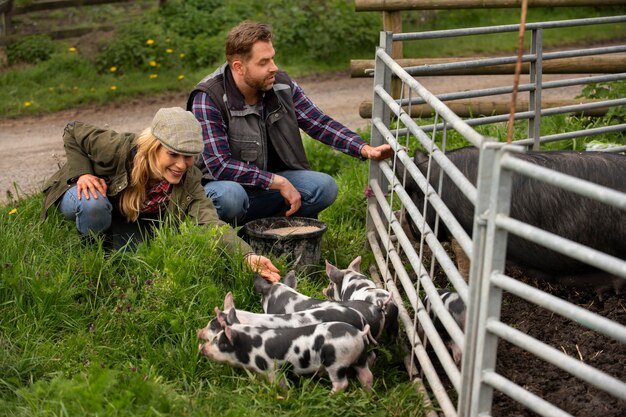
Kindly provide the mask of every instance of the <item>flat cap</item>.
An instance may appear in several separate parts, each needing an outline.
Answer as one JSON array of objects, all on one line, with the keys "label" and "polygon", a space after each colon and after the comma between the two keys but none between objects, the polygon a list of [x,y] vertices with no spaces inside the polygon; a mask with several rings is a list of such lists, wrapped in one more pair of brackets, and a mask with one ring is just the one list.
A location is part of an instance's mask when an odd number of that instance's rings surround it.
[{"label": "flat cap", "polygon": [[200,124],[192,113],[179,107],[160,108],[155,115],[151,125],[152,134],[169,150],[176,153],[188,156],[193,156],[202,152],[203,148],[202,130]]}]

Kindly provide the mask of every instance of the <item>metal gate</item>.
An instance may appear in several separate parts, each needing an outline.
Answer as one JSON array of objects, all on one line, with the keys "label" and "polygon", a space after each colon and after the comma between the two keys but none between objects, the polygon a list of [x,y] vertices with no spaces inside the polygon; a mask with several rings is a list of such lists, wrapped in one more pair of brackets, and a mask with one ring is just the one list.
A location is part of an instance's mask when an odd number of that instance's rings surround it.
[{"label": "metal gate", "polygon": [[[400,319],[411,347],[410,361],[418,365],[443,414],[447,416],[490,415],[493,391],[498,390],[541,416],[564,416],[569,414],[495,372],[497,340],[505,340],[626,402],[626,383],[579,361],[501,322],[500,317],[501,294],[504,290],[570,319],[622,343],[626,343],[626,327],[512,278],[504,274],[507,234],[515,234],[591,265],[626,280],[626,261],[600,252],[508,217],[512,174],[523,175],[602,202],[626,211],[626,194],[531,164],[514,157],[514,153],[552,141],[626,131],[626,123],[543,136],[539,134],[543,116],[625,105],[626,98],[544,109],[540,108],[542,89],[626,79],[626,72],[546,82],[542,82],[542,65],[546,60],[626,52],[626,45],[542,53],[543,30],[548,28],[626,22],[626,16],[615,17],[526,24],[526,30],[531,32],[531,52],[522,58],[530,64],[530,83],[519,86],[520,91],[529,91],[529,108],[515,113],[515,119],[528,121],[528,138],[508,145],[478,133],[473,126],[506,122],[508,115],[461,119],[443,101],[511,93],[511,86],[433,95],[413,75],[471,67],[485,67],[514,62],[516,57],[491,58],[419,67],[403,68],[390,57],[392,42],[519,31],[519,25],[513,25],[402,34],[382,33],[376,53],[372,115],[372,145],[388,143],[395,149],[394,160],[370,164],[369,184],[373,192],[368,199],[368,240],[385,285],[399,301]],[[431,163],[436,163],[475,208],[472,237],[468,235],[439,195],[441,184],[430,186]],[[477,187],[446,157],[446,140],[452,131],[480,150]],[[436,263],[469,309],[464,333],[443,305],[433,278]],[[471,262],[469,287],[436,234],[443,223]],[[420,294],[427,294],[432,309],[452,339],[464,351],[461,370],[456,366],[425,308]],[[428,167],[424,176],[407,151],[418,142],[428,153]],[[422,207],[416,207],[405,189],[406,180],[413,180],[427,197]],[[426,103],[435,114],[429,124],[419,125],[420,120],[412,115],[412,106]],[[397,212],[406,217],[420,230],[420,242],[412,242],[402,228]],[[437,370],[416,330],[422,329],[441,366]],[[399,78],[403,85],[401,98],[394,99],[390,94],[392,76]],[[426,222],[427,200],[437,214],[434,230]],[[450,395],[442,379],[454,388],[454,394]],[[396,176],[400,165],[405,168],[405,175]],[[615,146],[610,151],[624,151],[626,146]]]}]

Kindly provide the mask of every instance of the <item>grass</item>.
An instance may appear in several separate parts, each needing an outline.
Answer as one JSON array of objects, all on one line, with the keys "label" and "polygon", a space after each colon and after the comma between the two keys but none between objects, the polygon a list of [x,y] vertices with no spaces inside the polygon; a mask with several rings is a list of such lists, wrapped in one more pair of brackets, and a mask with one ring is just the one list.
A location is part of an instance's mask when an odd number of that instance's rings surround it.
[{"label": "grass", "polygon": [[[70,223],[53,211],[44,223],[39,222],[42,195],[34,195],[0,207],[0,344],[0,414],[10,416],[125,415],[322,416],[423,416],[426,411],[423,400],[407,377],[398,345],[381,344],[378,363],[372,368],[375,378],[373,393],[366,393],[354,379],[345,393],[329,396],[331,385],[327,378],[297,377],[288,374],[290,388],[285,392],[258,375],[209,361],[198,354],[195,330],[206,325],[215,306],[221,307],[226,291],[232,291],[238,308],[260,311],[260,296],[254,292],[251,274],[241,266],[241,256],[226,257],[215,247],[217,231],[184,224],[177,230],[165,225],[149,243],[140,245],[137,252],[110,252],[103,250],[101,241],[90,242],[81,240]],[[364,255],[364,199],[362,191],[366,180],[367,164],[346,156],[334,157],[326,147],[307,141],[310,153],[341,161],[335,168],[340,189],[340,199],[320,216],[329,226],[322,249],[322,259],[313,275],[299,277],[301,292],[320,297],[327,280],[323,272],[323,258],[344,268],[356,255]],[[279,259],[277,263],[284,274],[289,267]]]}]

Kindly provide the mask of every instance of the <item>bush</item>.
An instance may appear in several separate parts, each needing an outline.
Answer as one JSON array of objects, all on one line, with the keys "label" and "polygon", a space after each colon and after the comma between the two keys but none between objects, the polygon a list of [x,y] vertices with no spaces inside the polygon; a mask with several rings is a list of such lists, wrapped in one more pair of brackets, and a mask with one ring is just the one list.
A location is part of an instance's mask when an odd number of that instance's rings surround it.
[{"label": "bush", "polygon": [[211,68],[221,62],[225,61],[224,47],[226,34],[224,34],[213,36],[209,36],[202,34],[198,35],[185,46],[185,65],[192,69]]},{"label": "bush", "polygon": [[98,69],[104,73],[109,72],[112,67],[116,67],[116,72],[121,73],[133,70],[141,70],[152,71],[158,67],[171,68],[181,67],[183,56],[179,55],[183,52],[182,46],[184,42],[179,36],[163,31],[157,22],[135,22],[124,27],[111,43],[106,46],[96,59]]},{"label": "bush", "polygon": [[19,63],[35,64],[49,59],[53,53],[59,49],[57,45],[48,35],[31,35],[23,38],[9,44],[6,49],[7,59],[9,64],[12,65]]}]

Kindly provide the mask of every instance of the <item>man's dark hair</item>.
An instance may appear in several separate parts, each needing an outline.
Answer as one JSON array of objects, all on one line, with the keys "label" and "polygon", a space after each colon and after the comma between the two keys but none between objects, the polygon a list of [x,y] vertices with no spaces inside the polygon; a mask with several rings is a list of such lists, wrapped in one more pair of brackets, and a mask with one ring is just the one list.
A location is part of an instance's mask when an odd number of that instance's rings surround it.
[{"label": "man's dark hair", "polygon": [[236,59],[240,59],[245,62],[250,59],[253,45],[258,41],[271,42],[272,38],[272,29],[270,25],[255,22],[245,21],[236,26],[228,33],[225,50],[226,58],[229,63]]}]

